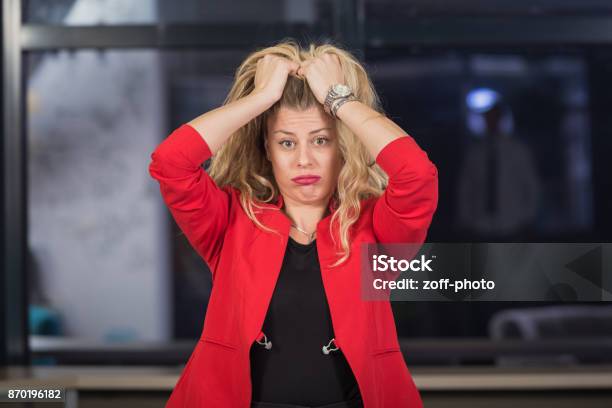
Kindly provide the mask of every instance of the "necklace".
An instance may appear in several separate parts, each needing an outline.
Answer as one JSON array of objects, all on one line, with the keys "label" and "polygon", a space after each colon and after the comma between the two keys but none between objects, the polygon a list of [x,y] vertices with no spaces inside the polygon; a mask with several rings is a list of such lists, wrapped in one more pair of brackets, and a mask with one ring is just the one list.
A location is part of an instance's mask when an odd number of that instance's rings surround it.
[{"label": "necklace", "polygon": [[292,224],[292,228],[293,226],[294,228],[308,237],[309,243],[310,244],[314,238],[316,231],[309,233],[298,227],[294,224]]}]

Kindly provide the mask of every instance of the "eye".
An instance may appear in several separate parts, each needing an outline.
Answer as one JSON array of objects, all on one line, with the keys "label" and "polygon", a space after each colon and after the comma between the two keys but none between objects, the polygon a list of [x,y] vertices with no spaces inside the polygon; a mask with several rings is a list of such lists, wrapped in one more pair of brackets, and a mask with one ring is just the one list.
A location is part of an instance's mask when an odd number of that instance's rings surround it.
[{"label": "eye", "polygon": [[285,144],[288,143],[294,143],[293,141],[289,140],[285,139],[287,140],[283,140],[278,143],[283,147],[288,148],[292,146]]},{"label": "eye", "polygon": [[315,144],[319,145],[323,145],[328,143],[329,142],[329,138],[325,137],[317,137],[315,140]]}]

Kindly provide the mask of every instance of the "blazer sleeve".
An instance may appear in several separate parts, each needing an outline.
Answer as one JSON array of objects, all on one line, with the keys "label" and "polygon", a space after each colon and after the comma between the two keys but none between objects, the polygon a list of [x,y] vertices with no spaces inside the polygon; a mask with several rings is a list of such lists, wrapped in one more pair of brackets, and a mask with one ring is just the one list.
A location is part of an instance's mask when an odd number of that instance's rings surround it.
[{"label": "blazer sleeve", "polygon": [[152,153],[149,168],[150,175],[159,182],[161,195],[177,224],[195,250],[207,263],[213,275],[216,268],[229,218],[230,192],[225,189],[220,189],[203,168],[202,164],[213,155],[209,146],[195,128],[187,124],[183,124],[172,132]]},{"label": "blazer sleeve", "polygon": [[407,135],[389,142],[379,153],[376,158],[377,163],[389,177],[389,181],[385,191],[375,202],[373,212],[373,229],[378,241],[382,243],[423,243],[437,206],[438,198],[438,174],[436,166],[429,160],[427,155],[417,144],[411,136]]}]

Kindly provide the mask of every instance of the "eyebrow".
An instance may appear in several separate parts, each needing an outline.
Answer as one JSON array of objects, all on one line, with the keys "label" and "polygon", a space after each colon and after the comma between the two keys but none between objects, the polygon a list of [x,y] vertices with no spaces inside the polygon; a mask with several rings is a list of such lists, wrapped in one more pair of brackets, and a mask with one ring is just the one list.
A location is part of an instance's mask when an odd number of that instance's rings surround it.
[{"label": "eyebrow", "polygon": [[[309,134],[313,134],[319,132],[323,130],[333,130],[329,127],[326,127],[318,129],[309,132]],[[271,133],[274,134],[278,132],[290,135],[295,135],[294,133],[284,130],[277,130]]]}]

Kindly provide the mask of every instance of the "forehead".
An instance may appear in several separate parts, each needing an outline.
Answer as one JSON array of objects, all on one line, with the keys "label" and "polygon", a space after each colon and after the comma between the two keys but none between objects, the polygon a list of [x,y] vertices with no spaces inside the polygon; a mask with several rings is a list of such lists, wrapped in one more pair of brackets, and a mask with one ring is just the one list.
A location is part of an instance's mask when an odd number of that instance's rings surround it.
[{"label": "forehead", "polygon": [[[293,133],[297,135],[302,134],[307,134],[312,131],[326,127],[333,129],[334,125],[333,119],[329,115],[325,113],[322,107],[312,107],[305,110],[296,110],[285,107],[280,107],[276,114],[269,117],[267,125],[268,127],[268,133],[272,136],[282,136],[287,134],[286,132]],[[280,132],[281,130],[285,132]]]}]

